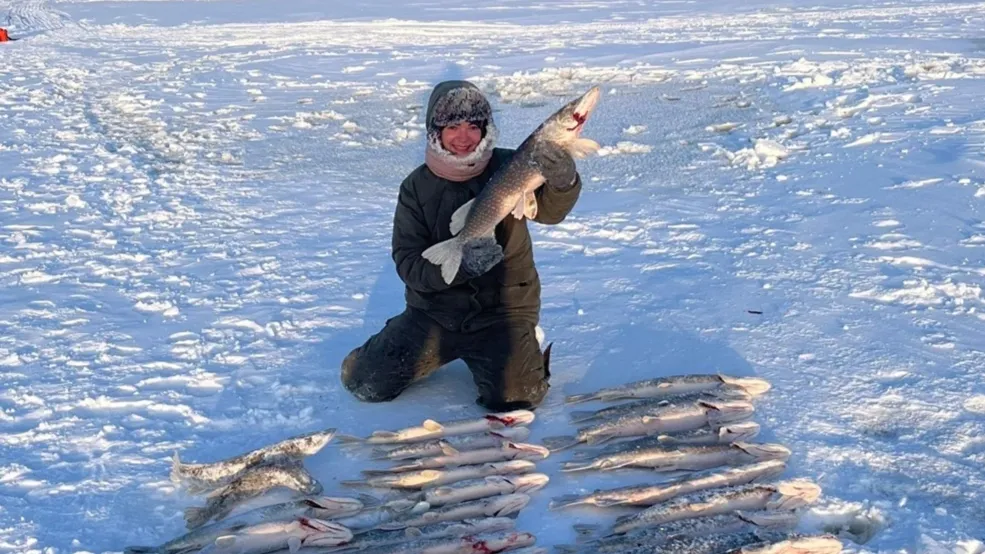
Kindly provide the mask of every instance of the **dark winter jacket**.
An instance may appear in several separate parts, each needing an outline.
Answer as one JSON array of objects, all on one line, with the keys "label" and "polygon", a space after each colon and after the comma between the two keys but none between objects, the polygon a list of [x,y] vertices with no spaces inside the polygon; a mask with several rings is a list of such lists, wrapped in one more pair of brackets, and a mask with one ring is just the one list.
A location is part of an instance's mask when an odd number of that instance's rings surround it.
[{"label": "dark winter jacket", "polygon": [[[504,251],[504,260],[479,277],[466,282],[460,275],[448,286],[442,278],[438,267],[422,257],[422,252],[430,246],[450,238],[449,224],[452,212],[476,196],[498,168],[509,160],[515,150],[496,148],[486,170],[478,176],[466,182],[454,182],[438,177],[423,163],[401,183],[394,219],[392,242],[392,255],[399,275],[406,285],[405,296],[408,305],[422,310],[446,329],[467,332],[483,328],[505,318],[517,318],[538,324],[539,320],[541,284],[534,262],[531,239],[526,220],[517,220],[510,214],[496,228],[496,238]],[[573,188],[561,192],[545,184],[536,191],[538,213],[534,221],[544,224],[555,224],[563,221],[578,199],[582,186],[579,175]]]}]

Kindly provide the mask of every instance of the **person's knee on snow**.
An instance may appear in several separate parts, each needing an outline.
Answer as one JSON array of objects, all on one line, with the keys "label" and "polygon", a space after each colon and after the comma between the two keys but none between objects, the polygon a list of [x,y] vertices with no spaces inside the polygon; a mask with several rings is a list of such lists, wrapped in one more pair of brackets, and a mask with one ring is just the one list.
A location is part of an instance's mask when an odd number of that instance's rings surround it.
[{"label": "person's knee on snow", "polygon": [[400,390],[393,390],[392,385],[388,385],[386,381],[374,376],[367,366],[362,355],[362,347],[353,350],[342,362],[340,375],[343,386],[354,396],[361,401],[374,403],[390,401],[399,396]]}]

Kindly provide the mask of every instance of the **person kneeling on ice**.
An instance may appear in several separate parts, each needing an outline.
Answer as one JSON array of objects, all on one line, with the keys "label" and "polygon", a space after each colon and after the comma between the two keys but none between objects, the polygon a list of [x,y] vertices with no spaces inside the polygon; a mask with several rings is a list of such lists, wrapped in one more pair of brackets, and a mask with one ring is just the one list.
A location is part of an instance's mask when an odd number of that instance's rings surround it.
[{"label": "person kneeling on ice", "polygon": [[[467,245],[456,277],[447,285],[438,267],[421,256],[431,246],[452,237],[449,225],[453,211],[477,196],[499,167],[508,161],[515,150],[495,147],[497,132],[489,102],[476,86],[467,81],[446,81],[438,84],[431,93],[426,114],[427,141],[424,162],[401,182],[393,223],[392,255],[399,276],[405,285],[406,310],[385,322],[385,327],[347,355],[341,366],[341,379],[348,391],[365,402],[392,401],[407,388],[453,360],[462,359],[467,365],[480,394],[475,403],[494,412],[538,407],[548,391],[550,345],[542,354],[537,335],[541,301],[541,288],[526,220],[508,216],[496,226],[495,236],[476,240]],[[564,220],[579,198],[583,183],[567,150],[550,149],[537,160],[546,183],[536,191],[537,211],[533,220],[542,224],[557,224]]]}]

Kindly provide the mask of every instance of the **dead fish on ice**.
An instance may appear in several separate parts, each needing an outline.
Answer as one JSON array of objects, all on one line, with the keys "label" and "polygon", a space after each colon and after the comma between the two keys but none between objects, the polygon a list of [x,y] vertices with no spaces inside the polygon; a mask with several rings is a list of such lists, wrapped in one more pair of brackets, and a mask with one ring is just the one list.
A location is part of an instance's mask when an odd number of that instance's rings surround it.
[{"label": "dead fish on ice", "polygon": [[401,531],[381,530],[373,530],[357,535],[350,541],[333,548],[321,548],[320,552],[336,552],[348,550],[362,550],[372,548],[378,548],[416,541],[455,537],[500,531],[507,531],[515,528],[515,519],[508,517],[493,517],[489,518],[474,518],[457,521],[439,523],[417,527],[409,527]]},{"label": "dead fish on ice", "polygon": [[424,441],[457,435],[474,434],[527,425],[535,420],[534,412],[527,410],[516,410],[510,412],[486,414],[478,418],[458,420],[442,423],[430,419],[425,421],[419,426],[404,429],[397,431],[387,431],[379,430],[372,433],[370,437],[364,438],[342,435],[337,437],[340,442],[353,443],[384,444],[397,444]]},{"label": "dead fish on ice", "polygon": [[286,548],[295,553],[303,547],[334,546],[351,540],[353,536],[348,529],[334,522],[302,517],[288,521],[264,522],[253,525],[216,538],[214,542],[199,551],[200,554],[265,554]]},{"label": "dead fish on ice", "polygon": [[688,404],[701,400],[736,400],[751,401],[753,396],[741,388],[724,388],[697,392],[662,398],[647,398],[591,411],[571,411],[569,415],[570,422],[574,424],[619,417],[631,413],[650,413],[659,412],[661,408],[678,407],[683,404]]},{"label": "dead fish on ice", "polygon": [[505,442],[497,447],[460,452],[450,447],[445,450],[444,455],[427,458],[420,458],[404,464],[385,469],[362,470],[363,475],[382,475],[392,473],[399,473],[427,469],[434,469],[515,460],[537,460],[546,458],[550,452],[547,448],[533,444],[510,442]]},{"label": "dead fish on ice", "polygon": [[446,505],[421,514],[403,516],[381,524],[377,529],[391,530],[422,526],[441,522],[452,521],[481,517],[500,517],[518,513],[530,503],[530,496],[523,494],[508,494],[459,503]]},{"label": "dead fish on ice", "polygon": [[617,387],[605,388],[592,393],[573,395],[566,397],[566,403],[577,403],[597,400],[605,402],[630,399],[657,398],[665,398],[682,395],[726,389],[740,389],[754,397],[762,395],[771,388],[770,383],[764,379],[753,377],[738,377],[721,374],[685,374],[628,383]]},{"label": "dead fish on ice", "polygon": [[450,448],[460,452],[495,447],[509,441],[523,441],[529,437],[531,430],[527,427],[511,427],[490,431],[485,433],[455,436],[423,442],[413,443],[393,448],[379,447],[373,450],[371,459],[378,460],[397,460],[412,459],[443,455]]},{"label": "dead fish on ice", "polygon": [[734,466],[772,460],[786,461],[792,453],[789,449],[779,444],[768,444],[739,442],[725,445],[695,446],[679,446],[673,447],[661,446],[628,449],[624,452],[600,456],[586,462],[567,462],[562,465],[562,471],[567,472],[592,470],[611,471],[626,468],[642,468],[662,472],[687,471],[698,471],[726,466]]},{"label": "dead fish on ice", "polygon": [[298,435],[240,455],[211,463],[182,463],[176,451],[173,456],[170,477],[173,482],[183,482],[193,494],[225,485],[246,469],[262,464],[299,461],[320,451],[336,436],[336,428],[329,429]]},{"label": "dead fish on ice", "polygon": [[469,479],[474,479],[494,475],[515,475],[533,472],[536,467],[535,463],[528,460],[511,460],[511,461],[461,466],[450,469],[429,469],[404,473],[392,474],[370,477],[364,480],[342,481],[344,486],[407,489],[423,489],[437,487]]},{"label": "dead fish on ice", "polygon": [[187,507],[184,513],[187,529],[198,528],[213,519],[222,520],[238,505],[275,488],[282,487],[296,491],[304,495],[319,495],[323,489],[322,485],[299,464],[281,465],[257,466],[252,468],[228,484],[213,491],[207,497],[206,507]]}]

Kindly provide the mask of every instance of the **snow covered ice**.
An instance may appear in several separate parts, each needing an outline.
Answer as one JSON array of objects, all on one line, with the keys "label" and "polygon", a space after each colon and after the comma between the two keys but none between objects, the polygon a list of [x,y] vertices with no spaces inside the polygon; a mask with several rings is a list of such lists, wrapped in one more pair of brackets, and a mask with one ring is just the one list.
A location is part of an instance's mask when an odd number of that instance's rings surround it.
[{"label": "snow covered ice", "polygon": [[[537,414],[529,442],[570,432],[563,396],[661,375],[715,371],[766,378],[774,388],[756,403],[761,442],[781,443],[793,451],[786,476],[813,479],[824,493],[802,522],[811,529],[840,532],[851,552],[978,553],[985,551],[985,138],[985,3],[952,1],[762,0],[699,2],[541,0],[364,2],[266,1],[0,0],[0,25],[20,40],[0,45],[0,552],[120,552],[126,545],[163,543],[183,530],[182,509],[200,501],[176,490],[167,477],[173,451],[188,461],[212,461],[322,427],[362,437],[378,429],[479,414],[470,377],[458,361],[388,405],[359,404],[342,389],[337,372],[343,356],[402,308],[402,290],[389,257],[390,226],[398,182],[423,159],[424,107],[434,82],[468,77],[490,94],[504,146],[514,146],[566,99],[598,83],[604,93],[590,130],[605,154],[578,161],[586,189],[570,217],[557,227],[530,225],[544,288],[543,330],[553,346],[551,392]],[[517,528],[536,533],[540,547],[573,542],[573,523],[599,522],[598,511],[546,512],[550,497],[645,481],[648,474],[562,475],[560,453],[537,464],[553,478],[520,514]],[[332,444],[305,463],[330,492],[357,476],[364,458]]]}]

